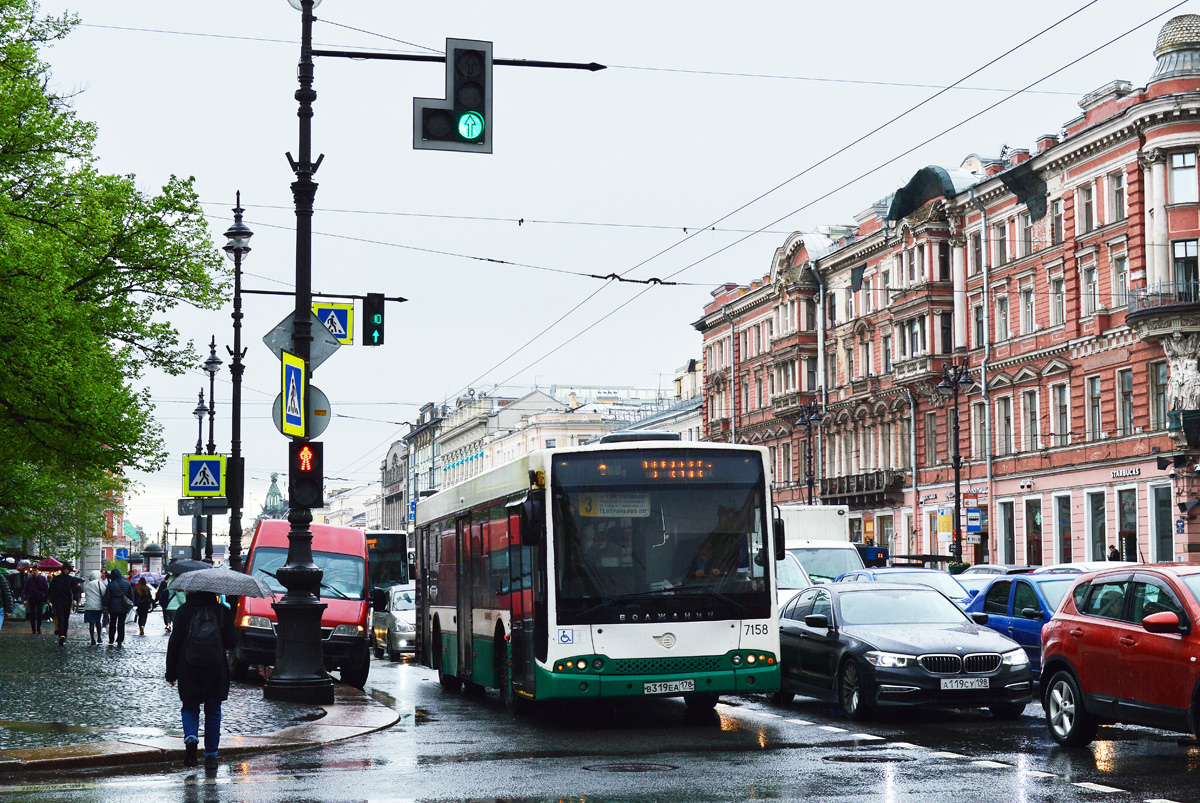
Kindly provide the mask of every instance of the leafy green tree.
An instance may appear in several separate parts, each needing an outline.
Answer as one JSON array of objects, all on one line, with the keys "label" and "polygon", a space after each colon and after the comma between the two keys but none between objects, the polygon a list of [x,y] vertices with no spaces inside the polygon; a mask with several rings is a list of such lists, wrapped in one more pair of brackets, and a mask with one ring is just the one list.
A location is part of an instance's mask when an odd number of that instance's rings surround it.
[{"label": "leafy green tree", "polygon": [[228,274],[207,230],[191,179],[173,178],[154,196],[139,190],[134,176],[104,175],[94,157],[95,126],[76,117],[68,97],[56,93],[38,52],[68,34],[77,21],[71,16],[39,18],[36,0],[0,0],[0,311],[0,542],[8,545],[93,540],[103,529],[101,511],[120,495],[122,470],[132,466],[148,472],[161,468],[167,457],[148,392],[134,390],[132,382],[151,368],[178,375],[197,360],[194,343],[182,339],[166,315],[181,304],[217,310],[229,286]]}]

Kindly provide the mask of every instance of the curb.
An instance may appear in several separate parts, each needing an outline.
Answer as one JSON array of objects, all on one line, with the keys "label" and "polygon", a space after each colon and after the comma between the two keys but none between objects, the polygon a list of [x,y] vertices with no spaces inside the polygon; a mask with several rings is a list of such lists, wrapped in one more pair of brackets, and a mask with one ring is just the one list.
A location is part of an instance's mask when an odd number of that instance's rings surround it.
[{"label": "curb", "polygon": [[[390,727],[400,720],[401,715],[363,691],[336,683],[334,704],[320,706],[325,712],[325,717],[265,734],[221,734],[220,760],[279,751],[317,746],[361,736]],[[61,770],[67,768],[119,767],[133,765],[182,761],[184,753],[182,739],[164,736],[144,739],[127,739],[53,747],[0,750],[0,777],[17,773]]]}]

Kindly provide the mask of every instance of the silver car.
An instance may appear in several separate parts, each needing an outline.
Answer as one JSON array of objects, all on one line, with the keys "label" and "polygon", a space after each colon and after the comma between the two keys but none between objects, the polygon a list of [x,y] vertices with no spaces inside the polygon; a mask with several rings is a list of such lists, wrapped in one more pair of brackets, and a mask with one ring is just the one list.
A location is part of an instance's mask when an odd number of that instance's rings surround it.
[{"label": "silver car", "polygon": [[393,585],[382,589],[378,589],[374,599],[376,604],[372,614],[372,644],[375,658],[384,658],[385,652],[390,661],[399,661],[401,653],[414,652],[416,635],[415,622],[415,583]]}]

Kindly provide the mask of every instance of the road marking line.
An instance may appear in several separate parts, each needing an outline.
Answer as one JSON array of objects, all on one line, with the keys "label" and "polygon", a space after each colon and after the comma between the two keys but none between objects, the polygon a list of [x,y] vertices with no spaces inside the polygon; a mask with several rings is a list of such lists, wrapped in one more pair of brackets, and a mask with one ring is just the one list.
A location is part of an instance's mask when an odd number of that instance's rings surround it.
[{"label": "road marking line", "polygon": [[876,735],[861,733],[855,733],[850,735],[853,738],[861,740],[883,740],[884,737],[881,737]]},{"label": "road marking line", "polygon": [[848,731],[845,729],[833,726],[819,726],[819,729],[830,732],[844,733]]},{"label": "road marking line", "polygon": [[1055,774],[1046,772],[1031,770],[1026,770],[1025,772],[1028,776],[1046,778],[1051,777],[1059,777]]},{"label": "road marking line", "polygon": [[1114,787],[1088,782],[1075,782],[1073,785],[1094,791],[1108,793],[1125,792],[1126,790]]},{"label": "road marking line", "polygon": [[801,725],[812,725],[812,722],[800,719],[786,719],[785,721],[789,723]]},{"label": "road marking line", "polygon": [[1149,799],[1144,802],[1147,803],[1177,803],[1177,801],[1166,799]]},{"label": "road marking line", "polygon": [[967,758],[966,755],[942,751],[944,752],[936,752],[929,754],[933,757],[944,758]]},{"label": "road marking line", "polygon": [[906,742],[891,742],[889,746],[905,749],[924,749],[922,746]]},{"label": "road marking line", "polygon": [[1008,764],[1004,763],[987,760],[977,760],[970,762],[974,765],[987,768],[1008,768],[1012,766]]}]

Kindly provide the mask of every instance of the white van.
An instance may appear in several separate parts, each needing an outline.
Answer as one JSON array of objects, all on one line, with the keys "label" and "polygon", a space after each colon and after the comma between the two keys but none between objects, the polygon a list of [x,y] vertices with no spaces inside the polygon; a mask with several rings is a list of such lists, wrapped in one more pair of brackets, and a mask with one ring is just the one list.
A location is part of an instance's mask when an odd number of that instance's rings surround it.
[{"label": "white van", "polygon": [[786,551],[796,557],[814,583],[830,582],[845,572],[866,568],[855,545],[847,541],[795,538],[785,536]]}]

